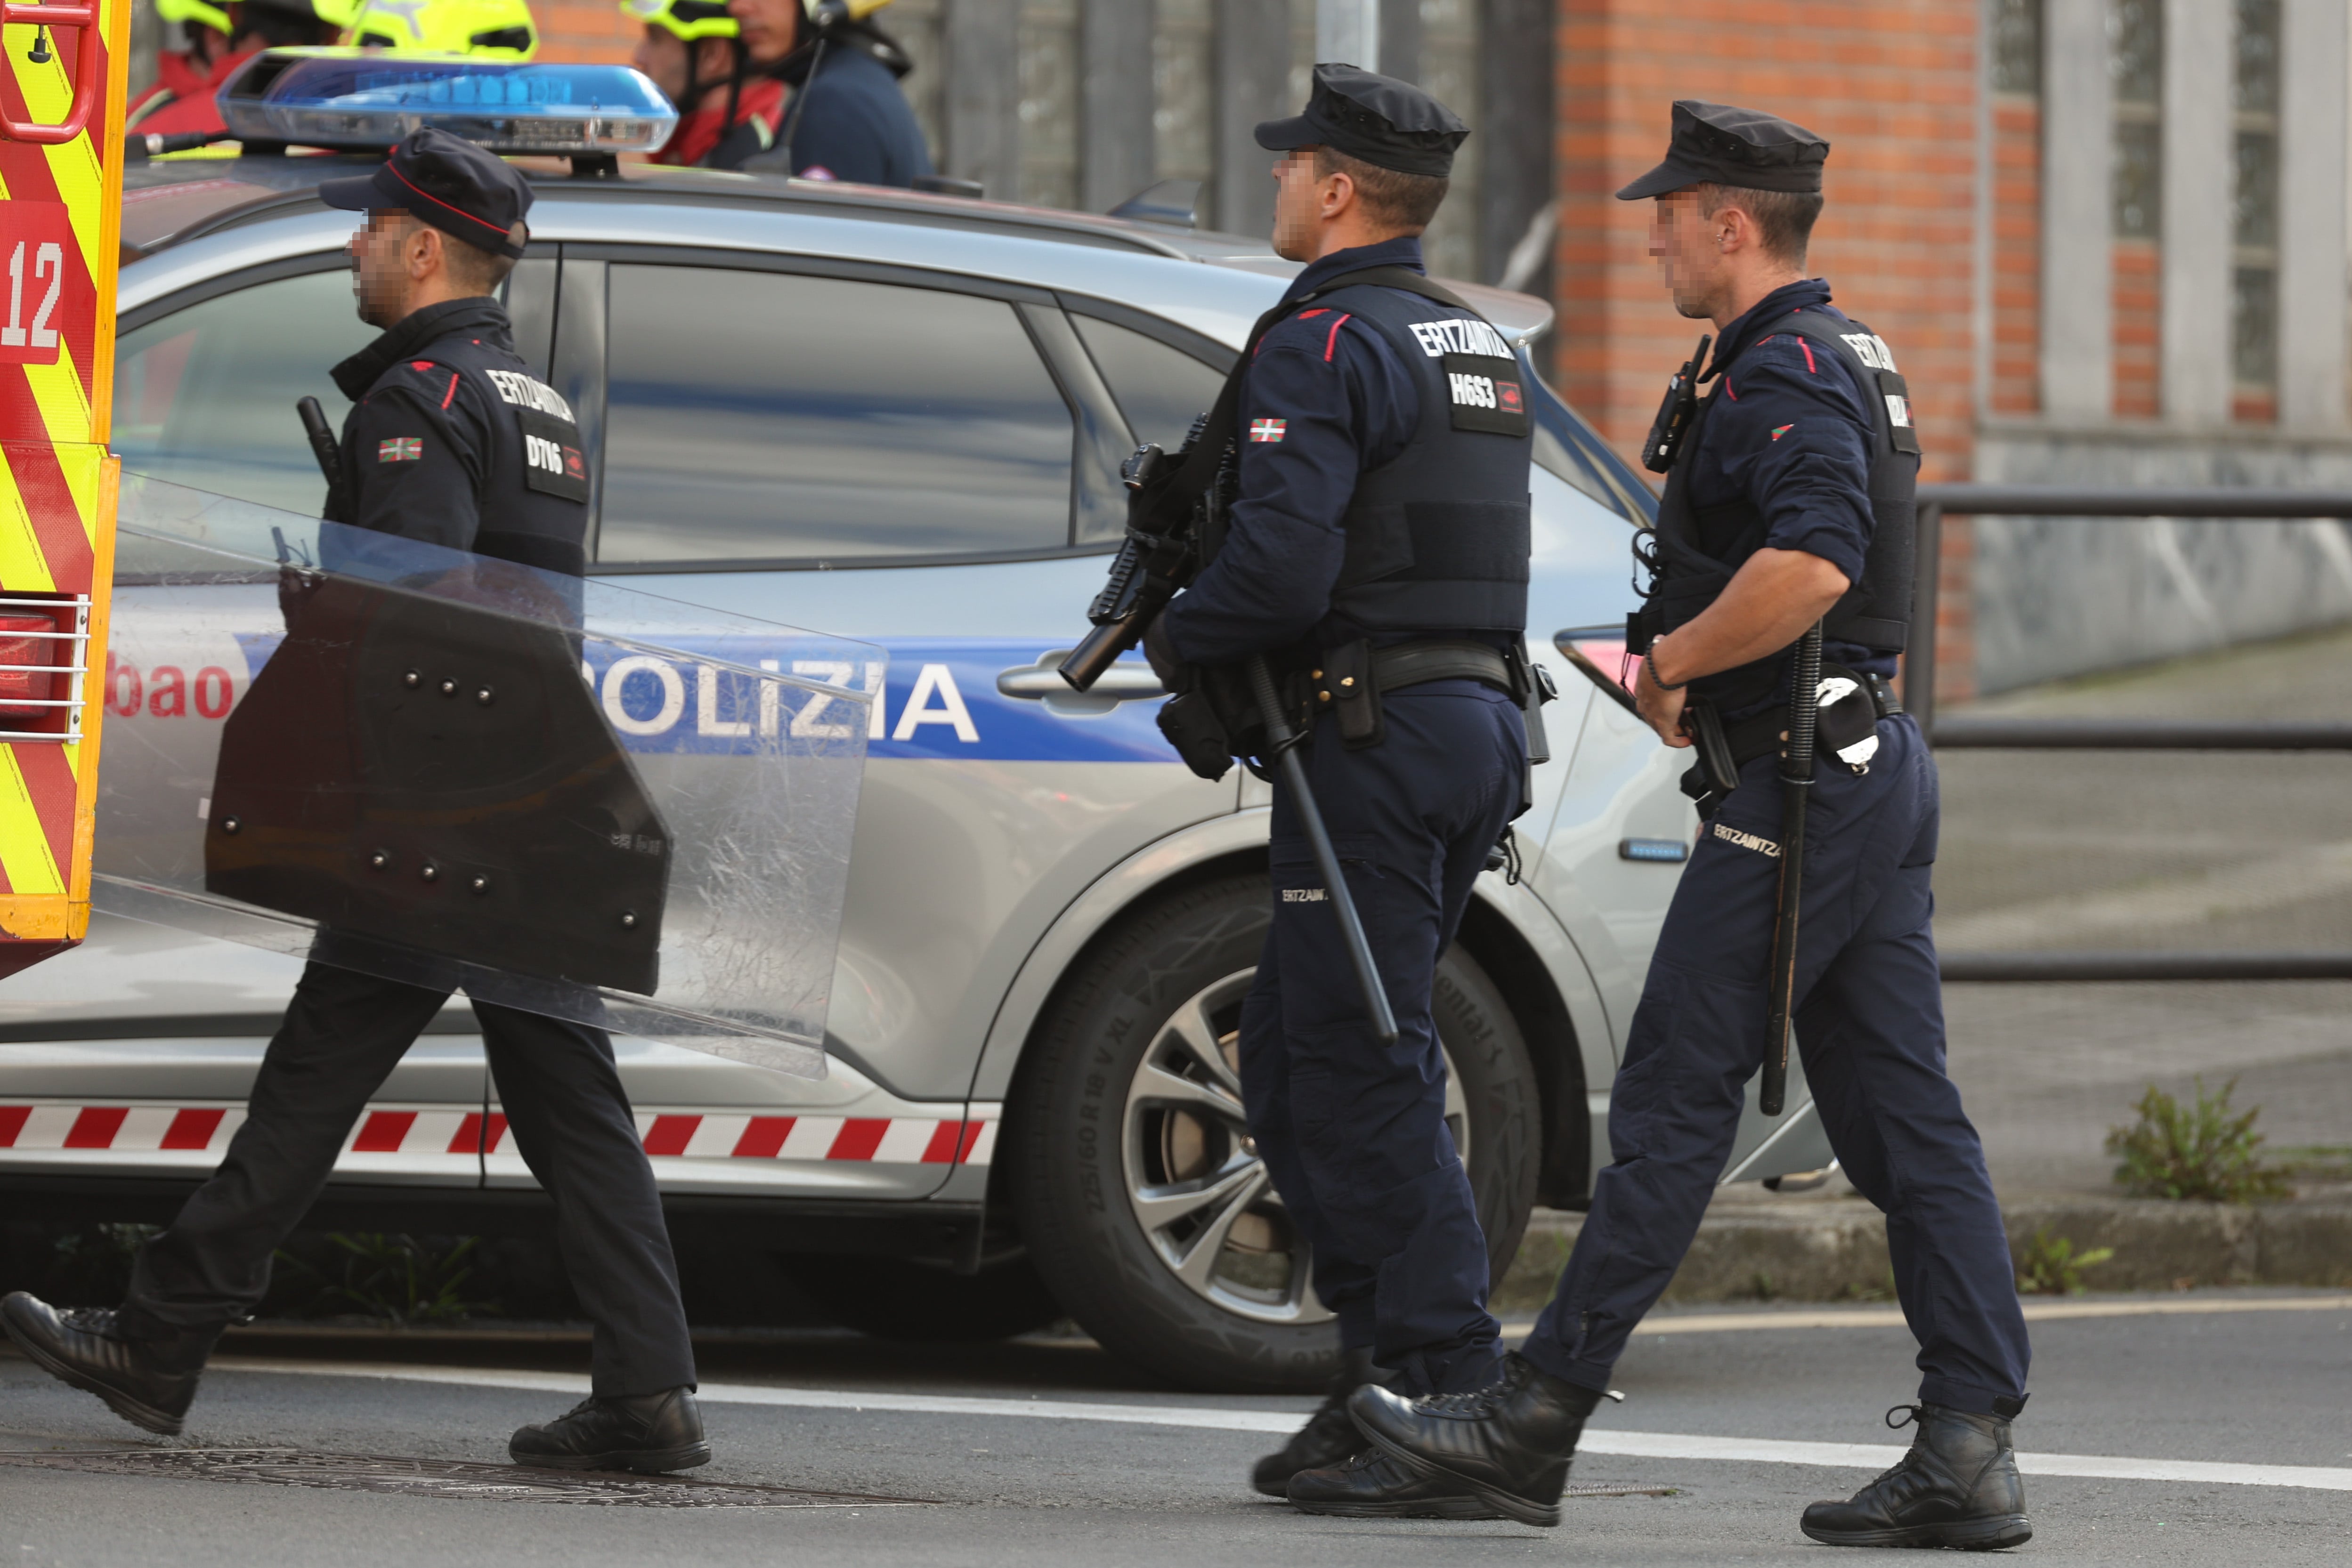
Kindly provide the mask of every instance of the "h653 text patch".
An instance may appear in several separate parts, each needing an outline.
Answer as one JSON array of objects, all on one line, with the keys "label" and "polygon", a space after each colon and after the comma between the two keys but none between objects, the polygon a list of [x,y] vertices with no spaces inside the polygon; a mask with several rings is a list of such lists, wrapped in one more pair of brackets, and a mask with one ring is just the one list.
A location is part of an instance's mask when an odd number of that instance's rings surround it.
[{"label": "h653 text patch", "polygon": [[1448,354],[1442,357],[1442,372],[1445,379],[1454,429],[1495,433],[1522,438],[1531,434],[1522,369],[1516,359],[1468,354]]}]

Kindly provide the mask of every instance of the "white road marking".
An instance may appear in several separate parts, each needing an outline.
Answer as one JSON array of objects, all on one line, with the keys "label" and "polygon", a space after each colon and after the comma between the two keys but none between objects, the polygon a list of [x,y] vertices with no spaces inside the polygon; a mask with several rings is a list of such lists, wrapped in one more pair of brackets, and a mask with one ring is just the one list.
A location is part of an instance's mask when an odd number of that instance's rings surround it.
[{"label": "white road marking", "polygon": [[[2144,1316],[2280,1312],[2352,1311],[2352,1292],[2324,1296],[2269,1297],[2213,1300],[2187,1295],[2147,1301],[2026,1301],[2021,1305],[2028,1322]],[[1783,1329],[1904,1327],[1906,1322],[1899,1308],[1848,1309],[1812,1312],[1699,1312],[1649,1317],[1633,1331],[1638,1335]],[[1506,1340],[1520,1339],[1534,1330],[1533,1321],[1502,1324]]]},{"label": "white road marking", "polygon": [[[827,1390],[705,1383],[697,1395],[703,1403],[915,1414],[1069,1420],[1288,1435],[1303,1419],[1297,1412]],[[1902,1446],[1821,1443],[1605,1429],[1586,1431],[1579,1451],[1588,1455],[1727,1460],[1874,1470],[1888,1468],[1906,1452]],[[2020,1469],[2028,1475],[2269,1486],[2352,1491],[2352,1469],[2020,1453]],[[326,1364],[225,1355],[212,1364],[221,1370],[355,1377],[528,1390],[577,1397],[590,1392],[589,1379],[574,1375],[365,1364]]]}]

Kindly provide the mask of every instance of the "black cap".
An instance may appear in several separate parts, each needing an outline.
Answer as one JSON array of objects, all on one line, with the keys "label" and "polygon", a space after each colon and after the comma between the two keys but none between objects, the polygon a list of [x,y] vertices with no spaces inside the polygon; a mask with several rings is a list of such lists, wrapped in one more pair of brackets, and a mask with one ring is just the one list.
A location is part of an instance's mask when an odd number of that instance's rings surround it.
[{"label": "black cap", "polygon": [[1257,143],[1267,150],[1286,152],[1310,146],[1326,146],[1379,167],[1412,175],[1448,176],[1454,150],[1469,133],[1468,126],[1435,99],[1411,84],[1345,64],[1318,64],[1314,68],[1314,90],[1303,115],[1260,123],[1255,131]]},{"label": "black cap", "polygon": [[1819,193],[1830,143],[1816,134],[1785,120],[1758,110],[1692,100],[1676,100],[1673,106],[1673,127],[1667,157],[1660,164],[1617,193],[1619,200],[1638,200],[1706,183],[1780,192]]},{"label": "black cap", "polygon": [[520,259],[529,237],[524,217],[536,197],[524,177],[499,156],[446,132],[429,127],[416,130],[394,148],[389,159],[372,174],[322,182],[316,190],[325,204],[346,210],[404,209],[416,218],[487,251]]}]

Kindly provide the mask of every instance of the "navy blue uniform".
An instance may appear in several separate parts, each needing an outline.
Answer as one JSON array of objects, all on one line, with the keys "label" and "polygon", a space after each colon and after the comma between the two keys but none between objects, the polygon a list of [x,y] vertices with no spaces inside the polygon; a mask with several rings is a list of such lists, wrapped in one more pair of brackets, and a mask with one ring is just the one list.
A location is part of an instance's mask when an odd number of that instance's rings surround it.
[{"label": "navy blue uniform", "polygon": [[[2011,1415],[2023,1396],[2030,1355],[2003,1228],[1977,1135],[1948,1076],[1930,883],[1939,814],[1936,765],[1910,716],[1879,720],[1880,749],[1861,775],[1827,758],[1818,766],[1809,810],[1796,983],[1797,1045],[1829,1142],[1851,1181],[1885,1213],[1897,1294],[1920,1348],[1921,1400],[1979,1415]],[[1523,1354],[1544,1372],[1601,1390],[1633,1329],[1663,1292],[1688,1248],[1731,1151],[1749,1082],[1763,1062],[1781,804],[1777,757],[1756,758],[1700,838],[1677,887],[1631,1030],[1610,1109],[1612,1163],[1597,1178],[1591,1209],[1554,1297]],[[1866,395],[1840,359],[1771,328],[1776,317],[1828,304],[1828,285],[1811,279],[1772,293],[1727,331],[1717,363],[1730,366],[1681,462],[1695,507],[1745,498],[1767,518],[1766,546],[1818,555],[1858,580],[1873,528],[1866,496],[1874,429]],[[1892,657],[1833,643],[1827,656],[1855,670],[1892,674]]]},{"label": "navy blue uniform", "polygon": [[[906,188],[935,172],[920,129],[890,67],[853,43],[827,47],[811,81],[793,89],[806,95],[804,106],[788,105],[786,113],[799,113],[791,148],[791,172],[799,176]],[[732,166],[765,171],[778,155],[771,153]]]},{"label": "navy blue uniform", "polygon": [[[1489,1266],[1471,1188],[1444,1120],[1445,1069],[1429,1010],[1434,962],[1454,936],[1485,856],[1518,807],[1526,761],[1523,721],[1507,695],[1475,681],[1450,680],[1396,689],[1384,695],[1386,738],[1360,751],[1343,748],[1329,714],[1318,717],[1305,755],[1309,781],[1339,852],[1400,1028],[1393,1048],[1377,1042],[1287,788],[1276,781],[1272,819],[1273,921],[1240,1027],[1240,1060],[1250,1127],[1289,1214],[1313,1247],[1317,1293],[1338,1314],[1344,1345],[1370,1348],[1402,1391],[1468,1391],[1496,1374],[1498,1327],[1484,1307]],[[1343,519],[1362,474],[1389,463],[1410,445],[1423,415],[1420,389],[1395,343],[1338,304],[1305,306],[1265,333],[1244,384],[1239,413],[1241,485],[1221,553],[1165,613],[1167,636],[1181,657],[1200,664],[1356,641],[1367,633],[1331,609],[1348,549]],[[1381,265],[1422,269],[1418,241],[1405,238],[1338,253],[1307,267],[1285,298],[1294,301],[1339,275]],[[1412,636],[1462,635],[1435,626]]]}]

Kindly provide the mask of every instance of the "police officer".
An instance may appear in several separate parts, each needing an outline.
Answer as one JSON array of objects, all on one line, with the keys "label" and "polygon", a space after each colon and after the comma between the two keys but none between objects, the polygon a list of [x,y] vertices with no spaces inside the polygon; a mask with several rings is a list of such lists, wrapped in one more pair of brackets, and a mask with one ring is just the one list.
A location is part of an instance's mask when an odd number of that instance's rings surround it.
[{"label": "police officer", "polygon": [[1704,700],[1721,716],[1739,772],[1688,860],[1653,960],[1611,1102],[1612,1155],[1553,1301],[1498,1384],[1475,1399],[1443,1406],[1367,1389],[1350,1406],[1365,1434],[1414,1472],[1464,1482],[1516,1519],[1552,1525],[1576,1441],[1632,1332],[1675,1273],[1729,1155],[1749,1081],[1764,1060],[1791,645],[1826,616],[1822,748],[1811,789],[1797,956],[1795,1035],[1822,1124],[1847,1176],[1885,1212],[1898,1296],[1921,1350],[1916,1437],[1903,1462],[1847,1501],[1812,1504],[1801,1528],[1831,1544],[2005,1547],[2031,1538],[2010,1429],[2025,1403],[2029,1350],[2003,1229],[1977,1135],[1948,1078],[1930,915],[1938,805],[1933,758],[1885,686],[1910,629],[1914,486],[1919,450],[1896,358],[1880,337],[1832,308],[1830,286],[1802,270],[1829,145],[1804,129],[1754,110],[1677,101],[1667,158],[1618,195],[1654,199],[1651,245],[1680,313],[1716,323],[1710,392],[1681,441],[1660,510],[1638,702],[1668,746],[1688,747],[1685,720]]},{"label": "police officer", "polygon": [[1317,1294],[1337,1313],[1346,1362],[1336,1394],[1286,1448],[1257,1466],[1255,1486],[1316,1513],[1490,1516],[1465,1486],[1415,1475],[1363,1448],[1343,1413],[1348,1389],[1378,1375],[1411,1395],[1470,1392],[1494,1377],[1499,1329],[1485,1307],[1490,1266],[1469,1183],[1443,1117],[1446,1071],[1431,1017],[1432,977],[1499,833],[1524,805],[1527,730],[1513,695],[1524,666],[1531,431],[1513,349],[1476,313],[1424,277],[1419,236],[1437,211],[1465,125],[1414,86],[1345,65],[1319,65],[1305,114],[1257,127],[1259,144],[1278,153],[1275,248],[1305,266],[1242,359],[1237,495],[1221,550],[1147,633],[1146,651],[1177,690],[1191,685],[1190,671],[1265,655],[1293,672],[1313,711],[1306,772],[1342,861],[1400,1030],[1393,1047],[1378,1040],[1290,791],[1277,780],[1272,810],[1272,923],[1240,1024],[1240,1067],[1249,1126],[1290,1216],[1312,1245]]},{"label": "police officer", "polygon": [[[354,404],[341,434],[345,523],[577,576],[583,567],[586,481],[526,464],[521,413],[560,423],[563,402],[531,378],[493,293],[524,248],[531,190],[505,162],[442,131],[415,131],[374,174],[322,183],[321,200],[368,215],[350,244],[362,316],[383,334],[332,372]],[[259,1069],[244,1121],[217,1171],[139,1256],[121,1309],[59,1312],[20,1291],[0,1302],[0,1322],[35,1362],[152,1432],[179,1433],[206,1359],[226,1324],[248,1315],[267,1291],[272,1253],[316,1200],[363,1106],[448,996],[312,960]],[[518,1462],[661,1472],[704,1464],[710,1456],[693,1396],[696,1371],[656,1188],[604,1030],[475,999],[488,1061],[520,1152],[554,1202],[557,1240],[593,1330],[593,1396],[560,1419],[519,1429],[509,1446]]]},{"label": "police officer", "polygon": [[889,0],[728,0],[728,10],[740,24],[752,70],[782,81],[802,98],[789,116],[791,145],[763,152],[741,165],[751,170],[904,188],[934,172],[926,141],[898,82],[914,68],[905,51],[869,18]]}]

